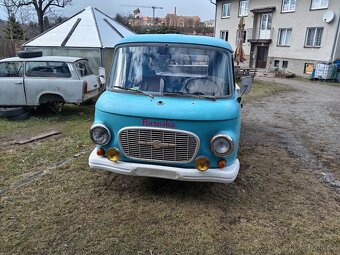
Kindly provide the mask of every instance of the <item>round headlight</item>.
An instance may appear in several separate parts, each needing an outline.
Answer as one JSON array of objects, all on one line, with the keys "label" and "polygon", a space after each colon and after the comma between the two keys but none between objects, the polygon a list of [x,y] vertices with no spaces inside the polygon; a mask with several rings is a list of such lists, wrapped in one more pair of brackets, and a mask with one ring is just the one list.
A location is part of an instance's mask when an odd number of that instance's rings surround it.
[{"label": "round headlight", "polygon": [[218,135],[212,138],[210,143],[211,149],[214,154],[215,155],[219,157],[224,157],[231,153],[233,151],[234,145],[232,138],[228,135]]},{"label": "round headlight", "polygon": [[90,130],[90,137],[91,139],[95,144],[103,146],[104,145],[108,144],[111,138],[111,134],[107,127],[101,124],[96,124],[92,126]]}]

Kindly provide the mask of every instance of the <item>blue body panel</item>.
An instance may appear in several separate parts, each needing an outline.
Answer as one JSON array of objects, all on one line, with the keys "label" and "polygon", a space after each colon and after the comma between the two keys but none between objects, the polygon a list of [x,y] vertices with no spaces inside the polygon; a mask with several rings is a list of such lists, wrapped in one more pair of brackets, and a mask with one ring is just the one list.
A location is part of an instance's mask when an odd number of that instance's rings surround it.
[{"label": "blue body panel", "polygon": [[236,96],[226,99],[218,99],[214,101],[210,99],[200,99],[192,97],[174,97],[156,96],[152,98],[142,94],[120,93],[119,92],[105,91],[101,96],[97,103],[96,108],[101,111],[121,115],[162,119],[197,121],[218,121],[238,118],[240,112],[239,105],[236,101]]},{"label": "blue body panel", "polygon": [[[142,126],[146,122],[170,123],[174,129],[188,131],[197,135],[200,139],[200,147],[197,156],[205,156],[209,158],[211,162],[211,167],[216,168],[219,157],[214,156],[210,149],[210,141],[216,134],[228,134],[234,140],[235,148],[232,154],[227,156],[227,166],[233,164],[237,157],[237,153],[240,133],[240,105],[235,98],[221,99],[214,101],[208,99],[186,98],[157,97],[153,98],[143,95],[116,93],[118,92],[105,92],[97,102],[94,123],[100,123],[109,128],[114,138],[110,143],[103,148],[115,147],[121,150],[117,137],[118,133],[122,128],[134,126]],[[194,162],[186,164],[165,164],[172,166],[194,168]],[[140,162],[144,162],[128,159],[122,156],[121,161]],[[156,101],[163,101],[165,105],[157,105]]]},{"label": "blue body panel", "polygon": [[229,43],[224,40],[215,37],[199,36],[182,35],[176,34],[150,34],[148,35],[137,35],[124,38],[120,40],[116,43],[116,47],[122,44],[137,43],[177,43],[181,44],[202,45],[216,47],[223,48],[232,52],[232,49]]}]

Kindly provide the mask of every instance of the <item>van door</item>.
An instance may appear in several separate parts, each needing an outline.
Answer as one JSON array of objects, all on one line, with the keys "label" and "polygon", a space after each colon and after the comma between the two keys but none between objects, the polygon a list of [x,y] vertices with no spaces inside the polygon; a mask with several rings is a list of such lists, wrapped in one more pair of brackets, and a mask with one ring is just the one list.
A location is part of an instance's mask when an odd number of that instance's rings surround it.
[{"label": "van door", "polygon": [[23,73],[24,67],[22,62],[1,62],[0,65],[0,106],[17,106],[26,105],[25,89],[24,86]]}]

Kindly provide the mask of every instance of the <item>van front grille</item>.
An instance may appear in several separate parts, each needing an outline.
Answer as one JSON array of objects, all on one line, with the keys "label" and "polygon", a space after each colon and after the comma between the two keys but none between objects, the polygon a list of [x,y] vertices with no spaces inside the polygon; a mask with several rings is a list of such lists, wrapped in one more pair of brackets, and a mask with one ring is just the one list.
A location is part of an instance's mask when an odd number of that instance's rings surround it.
[{"label": "van front grille", "polygon": [[122,129],[119,133],[119,141],[125,155],[130,158],[133,159],[158,162],[183,163],[188,163],[193,160],[197,153],[199,145],[199,138],[194,134],[189,132],[178,130],[151,128],[146,128],[133,127]]}]

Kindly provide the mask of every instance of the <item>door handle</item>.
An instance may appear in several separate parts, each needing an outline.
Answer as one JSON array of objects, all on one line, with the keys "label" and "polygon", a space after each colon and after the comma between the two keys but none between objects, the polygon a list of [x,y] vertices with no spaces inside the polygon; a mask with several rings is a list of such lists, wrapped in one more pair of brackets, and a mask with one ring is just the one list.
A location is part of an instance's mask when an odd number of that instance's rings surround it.
[{"label": "door handle", "polygon": [[16,82],[13,84],[17,84],[20,85],[24,83],[22,82]]},{"label": "door handle", "polygon": [[98,85],[94,85],[95,89]]}]

